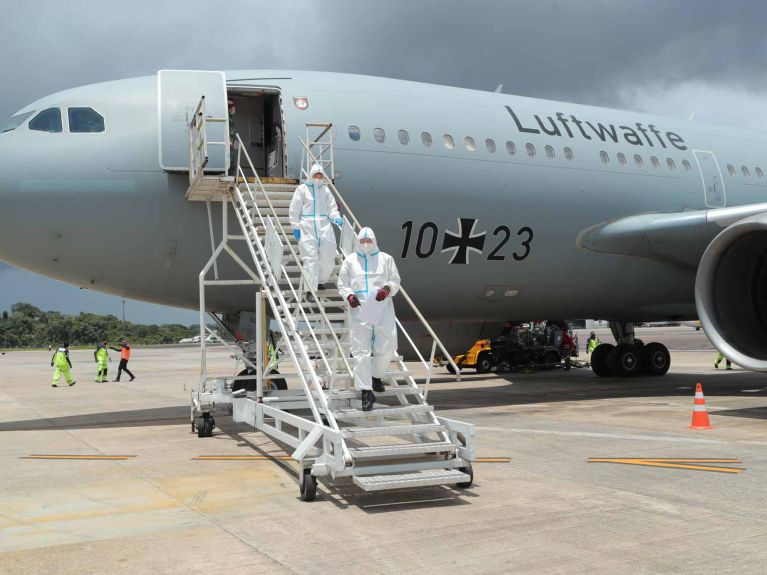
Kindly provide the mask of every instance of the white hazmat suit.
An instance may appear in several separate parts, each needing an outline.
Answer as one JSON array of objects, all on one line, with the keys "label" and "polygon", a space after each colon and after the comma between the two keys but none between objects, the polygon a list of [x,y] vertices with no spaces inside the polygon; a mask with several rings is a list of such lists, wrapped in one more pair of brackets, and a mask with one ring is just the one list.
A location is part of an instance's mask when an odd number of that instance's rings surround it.
[{"label": "white hazmat suit", "polygon": [[320,165],[316,164],[311,167],[308,181],[296,187],[289,209],[289,219],[294,231],[299,230],[301,235],[298,239],[299,251],[308,280],[312,288],[316,289],[319,283],[324,283],[329,279],[334,267],[337,248],[336,240],[331,223],[339,224],[341,220],[335,199],[323,180],[321,184],[315,183],[314,175],[318,173],[325,175]]},{"label": "white hazmat suit", "polygon": [[[354,381],[358,390],[372,390],[372,377],[381,378],[385,373],[397,349],[397,330],[394,307],[392,299],[400,289],[400,278],[394,259],[388,254],[379,251],[373,230],[366,227],[359,232],[356,244],[357,251],[348,255],[341,266],[338,282],[339,294],[348,302],[349,295],[356,295],[362,306],[350,309],[351,351],[353,359]],[[374,325],[361,320],[360,316],[365,303],[376,300],[378,290],[388,285],[390,291],[386,298],[377,304],[384,305],[380,320]],[[359,241],[362,238],[369,238],[373,240],[372,249],[368,254],[364,252]]]}]

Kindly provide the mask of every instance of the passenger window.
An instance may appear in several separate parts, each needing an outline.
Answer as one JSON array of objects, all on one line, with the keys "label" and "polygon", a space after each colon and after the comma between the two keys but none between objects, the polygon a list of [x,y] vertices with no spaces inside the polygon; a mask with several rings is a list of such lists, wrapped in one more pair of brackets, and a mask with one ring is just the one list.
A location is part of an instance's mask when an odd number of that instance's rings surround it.
[{"label": "passenger window", "polygon": [[652,167],[655,169],[659,169],[660,165],[659,161],[656,156],[651,156],[650,160],[651,160]]},{"label": "passenger window", "polygon": [[685,172],[691,172],[691,166],[689,162],[686,159],[682,161],[682,165],[684,169]]},{"label": "passenger window", "polygon": [[431,134],[427,132],[422,132],[421,135],[421,140],[424,146],[429,147],[431,147],[433,142]]},{"label": "passenger window", "polygon": [[755,172],[758,178],[760,179],[764,179],[764,173],[760,167],[756,167],[755,170]]},{"label": "passenger window", "polygon": [[600,151],[600,157],[602,162],[606,164],[609,163],[609,157],[606,151]]},{"label": "passenger window", "polygon": [[350,126],[348,130],[349,138],[353,141],[359,141],[361,138],[361,133],[359,127],[355,126]]},{"label": "passenger window", "polygon": [[464,142],[465,146],[468,151],[472,152],[476,151],[476,146],[474,141],[473,138],[467,136],[467,137],[464,138]]},{"label": "passenger window", "polygon": [[528,156],[533,157],[536,155],[536,151],[535,146],[531,143],[527,143],[526,145],[526,149]]},{"label": "passenger window", "polygon": [[485,142],[487,151],[492,154],[496,152],[496,145],[493,139],[486,139]]},{"label": "passenger window", "polygon": [[398,133],[398,138],[401,144],[404,145],[408,145],[409,141],[409,133],[405,130],[399,130]]},{"label": "passenger window", "polygon": [[446,149],[451,150],[453,150],[455,145],[454,140],[452,136],[448,134],[444,134],[443,137],[443,143]]},{"label": "passenger window", "polygon": [[30,121],[29,126],[30,130],[40,131],[54,133],[58,133],[62,132],[62,122],[61,113],[59,108],[50,108],[42,111]]},{"label": "passenger window", "polygon": [[747,167],[745,166],[741,166],[741,171],[744,177],[749,178],[750,178],[750,173]]},{"label": "passenger window", "polygon": [[104,118],[100,114],[90,107],[74,107],[68,108],[69,128],[70,133],[96,133],[105,131]]},{"label": "passenger window", "polygon": [[626,166],[627,165],[627,161],[625,155],[622,153],[618,153],[617,156],[618,163],[622,166]]},{"label": "passenger window", "polygon": [[374,131],[374,138],[377,142],[382,143],[384,143],[386,138],[385,132],[383,129],[379,128],[375,128]]},{"label": "passenger window", "polygon": [[505,148],[506,146],[506,150],[509,155],[515,155],[516,153],[516,148],[515,144],[511,141],[506,141]]},{"label": "passenger window", "polygon": [[548,158],[553,159],[555,156],[555,152],[552,146],[548,145],[546,146],[545,147],[545,152]]},{"label": "passenger window", "polygon": [[31,111],[25,113],[19,114],[8,119],[1,123],[0,124],[0,133],[8,132],[14,130],[26,121],[35,111]]},{"label": "passenger window", "polygon": [[673,171],[677,168],[676,167],[674,160],[670,158],[667,158],[666,160],[667,166],[669,170]]},{"label": "passenger window", "polygon": [[565,147],[564,150],[564,155],[567,160],[572,161],[574,157],[573,150],[569,147]]},{"label": "passenger window", "polygon": [[733,165],[729,164],[728,163],[727,168],[728,172],[730,176],[734,176],[736,175],[736,171]]},{"label": "passenger window", "polygon": [[637,154],[634,155],[634,160],[637,167],[643,167],[643,160],[641,156]]}]

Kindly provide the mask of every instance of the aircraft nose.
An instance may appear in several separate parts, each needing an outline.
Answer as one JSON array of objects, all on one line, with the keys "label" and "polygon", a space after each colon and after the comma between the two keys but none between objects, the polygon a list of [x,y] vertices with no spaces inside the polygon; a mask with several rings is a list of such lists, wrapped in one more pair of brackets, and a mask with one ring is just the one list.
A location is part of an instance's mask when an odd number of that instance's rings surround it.
[{"label": "aircraft nose", "polygon": [[18,246],[19,240],[23,241],[22,236],[24,232],[23,222],[19,222],[19,219],[14,201],[17,197],[19,175],[17,171],[18,161],[13,160],[18,153],[14,151],[11,134],[0,134],[0,260],[14,264],[13,249],[14,244]]}]

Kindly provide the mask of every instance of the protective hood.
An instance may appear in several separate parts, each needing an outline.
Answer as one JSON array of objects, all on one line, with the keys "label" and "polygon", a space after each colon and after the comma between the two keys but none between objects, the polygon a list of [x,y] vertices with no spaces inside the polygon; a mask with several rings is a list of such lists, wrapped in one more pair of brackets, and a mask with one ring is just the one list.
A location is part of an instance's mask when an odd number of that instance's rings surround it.
[{"label": "protective hood", "polygon": [[372,229],[368,227],[363,227],[360,231],[357,236],[357,249],[358,253],[365,254],[361,248],[360,240],[364,238],[372,239],[373,245],[373,249],[366,255],[373,255],[379,252],[379,251],[375,234]]},{"label": "protective hood", "polygon": [[327,177],[321,165],[319,164],[313,164],[310,170],[308,180],[309,183],[313,183],[313,178],[315,174],[322,174],[324,179],[327,180]]}]

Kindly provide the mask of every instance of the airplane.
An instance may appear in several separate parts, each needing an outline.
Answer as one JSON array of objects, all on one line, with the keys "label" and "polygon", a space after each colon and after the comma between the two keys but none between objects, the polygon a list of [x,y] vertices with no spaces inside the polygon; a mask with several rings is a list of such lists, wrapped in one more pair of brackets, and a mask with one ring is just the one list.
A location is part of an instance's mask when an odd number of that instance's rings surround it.
[{"label": "airplane", "polygon": [[[537,317],[596,317],[609,319],[617,345],[603,344],[591,359],[596,375],[664,374],[671,360],[663,344],[635,340],[633,322],[699,320],[715,347],[743,368],[767,371],[767,233],[767,146],[761,133],[612,109],[362,75],[278,70],[161,71],[156,75],[94,84],[59,92],[29,103],[0,126],[0,258],[18,267],[89,289],[193,310],[198,307],[197,276],[211,252],[206,205],[185,200],[189,166],[188,123],[203,95],[210,115],[226,117],[229,98],[237,104],[233,122],[262,176],[299,178],[303,128],[310,122],[333,123],[336,184],[361,222],[375,228],[382,249],[393,255],[412,297],[450,346],[460,349],[473,340],[482,322]],[[209,310],[230,314],[254,308],[252,291],[234,288],[207,297]],[[230,150],[222,148],[209,165],[227,170]]]}]

